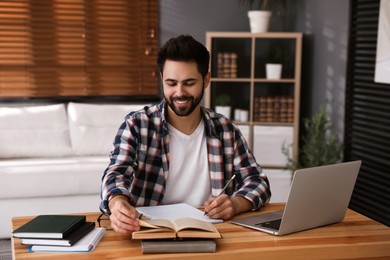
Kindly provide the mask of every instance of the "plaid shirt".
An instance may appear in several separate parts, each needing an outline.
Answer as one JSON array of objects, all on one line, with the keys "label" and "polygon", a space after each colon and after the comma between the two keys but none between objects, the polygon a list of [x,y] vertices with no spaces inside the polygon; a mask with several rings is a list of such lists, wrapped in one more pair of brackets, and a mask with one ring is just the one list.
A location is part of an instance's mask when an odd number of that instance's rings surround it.
[{"label": "plaid shirt", "polygon": [[[169,141],[168,128],[165,116],[165,101],[163,100],[160,104],[148,107],[136,112],[132,112],[126,116],[125,121],[120,127],[114,141],[114,148],[111,154],[110,163],[104,173],[102,180],[101,194],[102,200],[100,207],[101,211],[107,215],[111,214],[108,208],[108,199],[117,195],[126,195],[133,206],[159,205],[163,200],[166,181],[169,169]],[[202,115],[205,125],[205,132],[207,140],[207,146],[212,196],[218,196],[227,181],[236,173],[234,184],[225,191],[229,196],[241,196],[251,201],[255,210],[268,203],[271,196],[268,179],[256,161],[239,129],[224,117],[202,106]]]}]

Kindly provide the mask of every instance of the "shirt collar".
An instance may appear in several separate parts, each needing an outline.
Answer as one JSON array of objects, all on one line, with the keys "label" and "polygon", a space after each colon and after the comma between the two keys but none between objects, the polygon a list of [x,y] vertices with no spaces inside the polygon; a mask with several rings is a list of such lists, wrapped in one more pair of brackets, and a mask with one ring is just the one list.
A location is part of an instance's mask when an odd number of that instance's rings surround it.
[{"label": "shirt collar", "polygon": [[201,107],[201,113],[205,124],[206,136],[211,137],[218,137],[215,125],[212,119],[212,117],[214,114],[214,112],[204,107]]},{"label": "shirt collar", "polygon": [[169,133],[167,120],[166,119],[166,102],[164,98],[157,106],[160,112],[161,112],[162,128],[162,134],[161,132],[162,137],[165,137]]}]

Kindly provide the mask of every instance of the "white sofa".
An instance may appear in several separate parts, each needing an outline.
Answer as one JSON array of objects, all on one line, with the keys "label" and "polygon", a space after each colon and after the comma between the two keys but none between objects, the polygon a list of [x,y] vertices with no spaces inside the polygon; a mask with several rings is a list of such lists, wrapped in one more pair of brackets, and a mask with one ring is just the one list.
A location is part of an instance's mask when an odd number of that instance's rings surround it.
[{"label": "white sofa", "polygon": [[115,134],[128,112],[141,109],[144,105],[89,104],[77,103],[18,107],[0,107],[0,238],[9,238],[12,232],[11,225],[11,218],[17,216],[27,216],[41,214],[57,214],[99,211],[100,195],[100,183],[103,173],[109,162],[109,154]]}]

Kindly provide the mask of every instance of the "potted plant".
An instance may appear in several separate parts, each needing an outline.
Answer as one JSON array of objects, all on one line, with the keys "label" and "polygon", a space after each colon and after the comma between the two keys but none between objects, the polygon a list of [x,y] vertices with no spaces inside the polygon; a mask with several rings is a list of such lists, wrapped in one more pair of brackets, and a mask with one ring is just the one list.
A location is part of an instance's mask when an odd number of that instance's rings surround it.
[{"label": "potted plant", "polygon": [[248,12],[248,16],[250,24],[251,32],[254,33],[262,33],[268,31],[269,23],[273,12],[280,12],[287,9],[287,0],[240,0],[240,4],[246,5],[250,9]]},{"label": "potted plant", "polygon": [[302,146],[297,159],[291,158],[290,151],[291,145],[284,144],[282,148],[283,154],[287,157],[288,161],[287,168],[293,172],[299,168],[305,168],[337,163],[341,158],[341,153],[343,149],[343,145],[339,141],[336,135],[332,134],[332,126],[328,117],[328,115],[325,109],[321,107],[321,110],[310,118],[304,120],[304,126],[305,132],[302,138]]},{"label": "potted plant", "polygon": [[230,95],[226,94],[222,94],[218,96],[217,97],[215,103],[215,112],[216,112],[225,116],[228,118],[232,117],[231,116],[231,99]]},{"label": "potted plant", "polygon": [[269,79],[281,79],[283,64],[286,60],[286,56],[281,47],[277,46],[272,48],[271,49],[266,60],[266,78]]}]

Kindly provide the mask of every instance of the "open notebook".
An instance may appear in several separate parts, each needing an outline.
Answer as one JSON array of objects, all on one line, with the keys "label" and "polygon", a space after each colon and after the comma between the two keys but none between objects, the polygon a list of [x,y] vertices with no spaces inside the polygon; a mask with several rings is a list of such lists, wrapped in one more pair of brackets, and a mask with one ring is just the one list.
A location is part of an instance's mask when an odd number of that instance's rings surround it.
[{"label": "open notebook", "polygon": [[164,205],[154,206],[150,206],[138,207],[135,209],[147,217],[151,219],[164,219],[172,221],[179,218],[193,218],[202,220],[207,222],[214,223],[221,223],[224,221],[220,219],[213,219],[208,217],[204,215],[204,212],[192,206],[185,203],[179,203],[175,204]]}]

